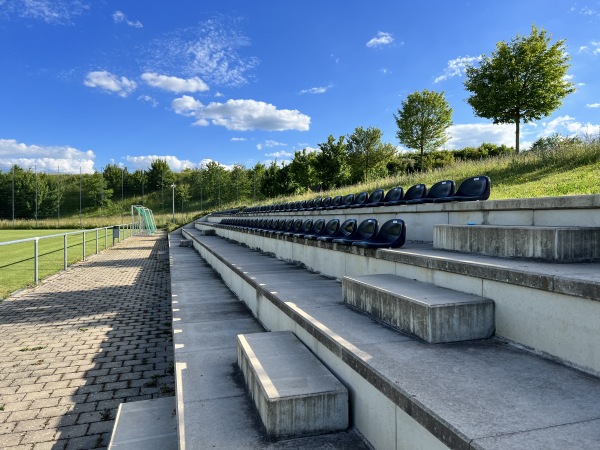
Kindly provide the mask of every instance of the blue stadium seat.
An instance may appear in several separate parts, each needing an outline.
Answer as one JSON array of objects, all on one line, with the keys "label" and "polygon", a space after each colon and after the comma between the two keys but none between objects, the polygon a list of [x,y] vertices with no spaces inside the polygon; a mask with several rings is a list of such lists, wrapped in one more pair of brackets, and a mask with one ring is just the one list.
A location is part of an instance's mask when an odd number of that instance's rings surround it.
[{"label": "blue stadium seat", "polygon": [[353,242],[352,245],[364,248],[399,248],[404,245],[406,237],[406,226],[404,221],[400,219],[393,219],[385,222],[379,230],[376,236],[366,240]]}]

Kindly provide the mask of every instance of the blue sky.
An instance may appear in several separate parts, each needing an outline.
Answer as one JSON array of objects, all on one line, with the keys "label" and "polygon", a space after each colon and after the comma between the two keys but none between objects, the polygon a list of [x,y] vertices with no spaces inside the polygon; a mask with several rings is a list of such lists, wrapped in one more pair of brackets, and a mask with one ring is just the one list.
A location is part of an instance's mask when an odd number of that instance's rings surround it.
[{"label": "blue sky", "polygon": [[6,171],[12,163],[46,172],[90,173],[114,162],[131,170],[147,168],[154,157],[166,158],[174,170],[199,166],[211,159],[227,166],[290,161],[295,150],[314,149],[331,134],[336,137],[351,133],[357,127],[379,127],[385,141],[398,145],[394,115],[408,93],[425,89],[443,91],[454,111],[448,148],[459,148],[487,142],[514,144],[514,126],[493,126],[490,121],[476,117],[466,101],[467,93],[463,86],[465,64],[493,51],[497,42],[530,33],[532,24],[551,32],[553,41],[565,38],[572,65],[568,77],[578,87],[550,117],[522,127],[521,148],[550,133],[599,135],[600,123],[600,1],[397,1],[360,2],[351,0],[255,1],[208,0],[147,1],[89,0],[0,0],[0,170]]}]

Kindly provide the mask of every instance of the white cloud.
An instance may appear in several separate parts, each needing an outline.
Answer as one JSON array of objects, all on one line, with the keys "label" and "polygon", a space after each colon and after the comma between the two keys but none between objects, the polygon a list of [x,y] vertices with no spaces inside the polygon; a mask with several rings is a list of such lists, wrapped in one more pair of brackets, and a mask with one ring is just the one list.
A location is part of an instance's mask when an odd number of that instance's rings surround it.
[{"label": "white cloud", "polygon": [[315,87],[314,87],[307,89],[302,90],[298,93],[300,94],[322,94],[328,91],[332,86],[331,84],[327,86]]},{"label": "white cloud", "polygon": [[595,136],[600,135],[600,124],[584,123],[579,122],[574,118],[566,115],[564,116],[560,116],[548,122],[542,124],[542,130],[539,136],[549,136],[555,133],[565,135],[585,137],[586,136]]},{"label": "white cloud", "polygon": [[379,69],[379,71],[385,75],[387,75],[391,73],[392,72],[388,69],[384,67],[384,68]]},{"label": "white cloud", "polygon": [[140,95],[138,98],[138,100],[150,103],[152,106],[152,107],[156,108],[158,106],[158,102],[152,97],[148,95]]},{"label": "white cloud", "polygon": [[394,41],[391,33],[378,31],[377,36],[369,40],[366,44],[367,47],[378,47],[382,46],[391,45]]},{"label": "white cloud", "polygon": [[203,107],[203,104],[194,98],[190,96],[185,95],[172,101],[172,107],[174,111],[178,114],[188,116],[194,116],[194,112],[199,109]]},{"label": "white cloud", "polygon": [[310,117],[301,113],[297,110],[277,109],[274,105],[254,100],[235,100],[231,99],[224,103],[213,102],[206,106],[189,96],[184,96],[173,101],[172,105],[176,113],[188,116],[194,116],[197,120],[194,124],[200,126],[206,126],[210,125],[223,126],[230,130],[244,131],[257,129],[271,131],[277,131],[292,130],[305,131],[309,129]]},{"label": "white cloud", "polygon": [[200,167],[202,168],[206,167],[210,162],[215,163],[226,170],[229,171],[233,170],[235,166],[235,164],[227,165],[211,159],[210,158],[206,158],[200,161]]},{"label": "white cloud", "polygon": [[92,71],[87,74],[84,83],[87,87],[99,88],[103,90],[115,93],[121,97],[126,97],[137,88],[137,84],[133,81],[125,77],[119,77],[107,71]]},{"label": "white cloud", "polygon": [[600,103],[594,103],[590,104],[586,104],[586,107],[589,108],[600,108]]},{"label": "white cloud", "polygon": [[489,123],[477,123],[473,124],[461,124],[450,126],[447,133],[451,136],[445,147],[451,149],[457,149],[467,147],[477,147],[484,142],[494,143],[499,145],[504,144],[510,146],[514,146],[515,126],[510,124],[502,124],[496,125]]},{"label": "white cloud", "polygon": [[177,156],[169,155],[162,156],[156,155],[132,156],[128,155],[123,158],[128,164],[128,167],[134,170],[138,169],[141,170],[145,170],[149,169],[152,162],[159,159],[166,161],[173,172],[179,172],[187,168],[196,168],[200,166],[200,163],[195,163],[188,160],[180,160]]},{"label": "white cloud", "polygon": [[238,137],[232,137],[230,140],[230,141],[237,142],[247,141],[247,139],[246,138]]},{"label": "white cloud", "polygon": [[288,145],[286,143],[282,143],[272,140],[266,140],[265,142],[265,146],[267,147],[286,146]]},{"label": "white cloud", "polygon": [[35,166],[38,172],[53,173],[57,173],[57,168],[62,173],[78,174],[81,168],[81,173],[93,173],[94,160],[95,156],[94,152],[90,150],[86,151],[82,151],[72,147],[66,146],[50,146],[28,145],[24,143],[20,143],[13,139],[0,139],[0,170],[7,171],[15,164],[24,169],[34,169]]},{"label": "white cloud", "polygon": [[442,74],[434,79],[434,84],[439,82],[455,76],[462,76],[465,72],[467,65],[471,65],[476,62],[478,62],[483,58],[480,56],[475,57],[467,56],[459,57],[448,61],[447,66],[444,70]]},{"label": "white cloud", "polygon": [[59,25],[64,25],[73,23],[74,18],[81,15],[90,9],[88,2],[80,0],[12,0],[0,2],[0,16],[3,15],[9,17],[15,16],[28,19],[37,20],[50,24]]},{"label": "white cloud", "polygon": [[261,162],[267,167],[271,165],[271,163],[275,162],[277,166],[281,168],[282,167],[289,165],[291,162],[291,160],[285,159],[281,159],[283,160],[278,159],[272,160],[268,159]]},{"label": "white cloud", "polygon": [[129,20],[126,16],[122,11],[115,11],[113,14],[113,19],[114,23],[124,23],[129,26],[132,27],[137,28],[141,28],[143,27],[142,23],[138,20],[134,21]]},{"label": "white cloud", "polygon": [[262,150],[263,146],[263,145],[259,143],[259,144],[256,145],[257,150],[260,150],[258,151]]},{"label": "white cloud", "polygon": [[600,41],[590,41],[589,45],[580,46],[578,50],[579,53],[585,53],[595,55],[600,55]]},{"label": "white cloud", "polygon": [[188,76],[199,76],[211,86],[240,86],[248,83],[251,77],[250,72],[259,65],[258,58],[241,56],[237,50],[250,46],[250,40],[238,31],[240,20],[235,18],[228,19],[220,17],[203,22],[200,26],[181,29],[163,36],[155,41],[146,49],[142,52],[143,64],[148,72],[167,73],[182,73]]},{"label": "white cloud", "polygon": [[193,77],[188,79],[184,79],[172,76],[160,75],[156,73],[146,72],[141,77],[147,84],[153,87],[176,93],[189,92],[201,92],[209,90],[208,85],[198,77]]},{"label": "white cloud", "polygon": [[280,158],[284,157],[287,158],[292,157],[295,155],[293,153],[287,152],[282,150],[282,151],[275,152],[271,153],[266,153],[265,156],[279,159]]}]

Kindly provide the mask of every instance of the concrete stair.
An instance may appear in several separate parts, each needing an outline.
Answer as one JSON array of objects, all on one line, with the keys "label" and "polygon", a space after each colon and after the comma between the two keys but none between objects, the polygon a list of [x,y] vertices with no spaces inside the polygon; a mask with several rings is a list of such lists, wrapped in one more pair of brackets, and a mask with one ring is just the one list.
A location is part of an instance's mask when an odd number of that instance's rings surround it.
[{"label": "concrete stair", "polygon": [[[600,440],[600,381],[598,377],[571,368],[495,338],[455,342],[432,345],[398,332],[347,306],[343,299],[341,283],[286,261],[236,243],[248,235],[258,244],[257,236],[245,232],[229,233],[227,240],[216,236],[203,236],[194,229],[185,233],[194,242],[194,247],[269,331],[292,331],[349,390],[351,422],[374,448],[481,449],[518,448],[594,448]],[[444,286],[500,301],[501,319],[496,302],[496,324],[516,323],[519,330],[526,329],[536,338],[556,336],[570,350],[582,352],[594,368],[598,343],[593,325],[598,317],[598,264],[549,270],[552,265],[530,262],[499,265],[498,259],[474,255],[456,261],[456,256],[424,245],[409,246],[399,251],[380,250],[371,254],[333,248],[313,247],[324,268],[369,273],[369,268],[429,283]],[[562,318],[574,346],[552,324],[554,313]],[[278,243],[300,246],[295,240],[280,239]],[[344,264],[331,264],[339,254]],[[362,275],[351,273],[344,276],[354,278]],[[577,327],[582,334],[572,335]]]},{"label": "concrete stair", "polygon": [[433,242],[434,248],[469,253],[508,258],[520,258],[561,263],[575,263],[600,261],[600,228],[594,227],[509,226],[493,225],[465,225],[441,224],[434,226],[434,233]]},{"label": "concrete stair", "polygon": [[376,274],[343,278],[342,283],[344,302],[353,307],[370,315],[379,321],[431,343],[451,342],[490,338],[495,330],[494,305],[492,300],[389,274]]},{"label": "concrete stair", "polygon": [[241,334],[237,336],[238,363],[268,436],[276,440],[287,437],[297,437],[346,430],[348,426],[348,391],[290,331],[252,334]]},{"label": "concrete stair", "polygon": [[176,402],[174,396],[156,399],[139,401],[128,403],[121,403],[119,406],[111,439],[107,450],[178,450],[178,443],[176,409]]}]

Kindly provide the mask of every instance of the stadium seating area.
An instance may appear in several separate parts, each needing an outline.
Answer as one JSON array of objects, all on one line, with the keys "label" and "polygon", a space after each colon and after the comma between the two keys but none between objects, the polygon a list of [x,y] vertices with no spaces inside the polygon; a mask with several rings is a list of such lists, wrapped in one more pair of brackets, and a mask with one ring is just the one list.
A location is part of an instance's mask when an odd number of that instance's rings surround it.
[{"label": "stadium seating area", "polygon": [[406,191],[400,186],[392,188],[384,195],[384,189],[376,189],[370,194],[365,191],[358,193],[349,193],[343,196],[339,195],[334,197],[318,197],[313,199],[278,203],[249,207],[236,212],[221,211],[217,214],[224,215],[236,215],[240,214],[253,215],[264,213],[317,211],[356,208],[444,202],[461,201],[481,201],[489,199],[491,184],[489,177],[485,176],[478,176],[465,179],[455,191],[455,182],[451,180],[445,180],[437,182],[428,189],[426,185],[421,183],[409,187]]}]

